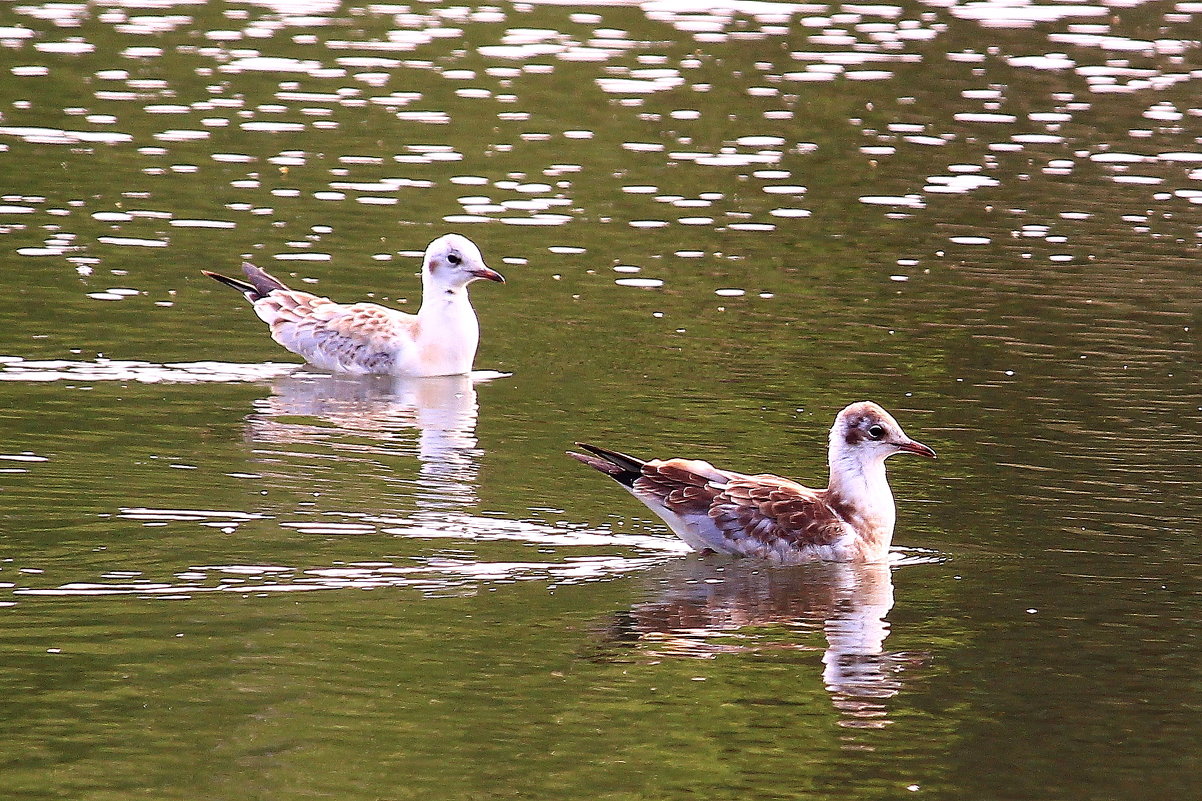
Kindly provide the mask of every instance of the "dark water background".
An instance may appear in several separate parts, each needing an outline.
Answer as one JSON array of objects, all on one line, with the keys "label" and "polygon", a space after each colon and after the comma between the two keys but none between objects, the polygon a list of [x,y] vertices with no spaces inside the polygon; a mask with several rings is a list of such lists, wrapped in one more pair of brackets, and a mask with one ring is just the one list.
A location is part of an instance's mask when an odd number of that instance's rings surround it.
[{"label": "dark water background", "polygon": [[[1036,3],[496,5],[110,2],[10,4],[0,10],[0,776],[7,799],[703,798],[1182,799],[1197,796],[1202,600],[1198,256],[1202,191],[1202,3]],[[839,407],[866,397],[882,403],[942,458],[891,462],[900,560],[890,569],[831,566],[783,570],[688,555],[638,503],[561,454],[577,438],[653,456],[682,453],[822,484],[825,431]],[[477,367],[512,375],[488,381],[393,382],[297,373],[239,297],[200,275],[200,269],[234,270],[244,256],[333,298],[415,303],[420,250],[448,229],[471,235],[509,284],[473,287],[484,334]]]}]

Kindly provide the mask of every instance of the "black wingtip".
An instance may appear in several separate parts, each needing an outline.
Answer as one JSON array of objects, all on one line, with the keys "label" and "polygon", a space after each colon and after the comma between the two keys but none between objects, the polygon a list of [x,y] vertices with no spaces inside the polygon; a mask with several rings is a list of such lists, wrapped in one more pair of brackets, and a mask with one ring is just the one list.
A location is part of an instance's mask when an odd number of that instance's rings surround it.
[{"label": "black wingtip", "polygon": [[582,442],[576,442],[575,445],[589,452],[590,455],[567,451],[567,455],[609,476],[620,483],[628,487],[641,477],[644,461],[625,454]]},{"label": "black wingtip", "polygon": [[229,277],[222,274],[206,270],[201,270],[202,274],[225,285],[230,287],[243,294],[252,301],[256,300],[261,296],[255,286],[242,280]]},{"label": "black wingtip", "polygon": [[621,452],[581,442],[575,442],[577,446],[583,448],[591,453],[613,462],[627,470],[640,471],[646,461]]}]

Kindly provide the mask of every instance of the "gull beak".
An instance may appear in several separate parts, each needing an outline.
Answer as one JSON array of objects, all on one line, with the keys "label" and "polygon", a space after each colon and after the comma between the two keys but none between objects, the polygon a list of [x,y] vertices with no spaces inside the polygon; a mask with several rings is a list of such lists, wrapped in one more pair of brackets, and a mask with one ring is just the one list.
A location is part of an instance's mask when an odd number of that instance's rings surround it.
[{"label": "gull beak", "polygon": [[895,445],[900,451],[911,453],[933,459],[937,458],[936,453],[933,449],[926,445],[914,440],[908,439]]},{"label": "gull beak", "polygon": [[471,273],[475,278],[488,280],[504,284],[506,279],[499,273],[485,266],[481,266],[471,271]]}]

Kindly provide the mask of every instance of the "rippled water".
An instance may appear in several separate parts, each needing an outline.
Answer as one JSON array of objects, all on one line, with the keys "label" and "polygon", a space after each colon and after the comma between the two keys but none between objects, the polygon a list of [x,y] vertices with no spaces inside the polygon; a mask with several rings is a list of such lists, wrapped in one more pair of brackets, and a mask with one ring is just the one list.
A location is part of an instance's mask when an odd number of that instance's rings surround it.
[{"label": "rippled water", "polygon": [[[0,785],[11,798],[866,798],[1177,799],[1194,795],[1199,544],[1198,256],[1202,191],[1200,2],[690,3],[433,5],[112,0],[98,3],[17,3],[0,8],[0,685]],[[892,566],[772,569],[691,554],[619,488],[561,455],[577,439],[651,456],[681,453],[822,484],[824,433],[838,408],[861,397],[880,401],[941,460],[890,463],[900,514]],[[415,308],[422,249],[448,229],[469,235],[510,282],[472,289],[484,336],[473,377],[422,381],[341,378],[307,370],[269,339],[243,300],[200,274],[250,259],[309,291]]]}]

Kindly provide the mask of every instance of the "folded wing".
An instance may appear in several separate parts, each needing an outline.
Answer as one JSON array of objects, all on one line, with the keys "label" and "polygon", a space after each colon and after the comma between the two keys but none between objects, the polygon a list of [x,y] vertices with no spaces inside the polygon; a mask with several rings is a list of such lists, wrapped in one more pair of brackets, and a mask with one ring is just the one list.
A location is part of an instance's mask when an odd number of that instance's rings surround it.
[{"label": "folded wing", "polygon": [[848,525],[825,500],[823,492],[810,489],[790,480],[770,475],[745,476],[728,484],[710,505],[709,516],[738,553],[761,554],[765,551],[791,552],[822,548],[833,545],[849,533]]},{"label": "folded wing", "polygon": [[273,339],[320,368],[355,373],[391,373],[392,363],[397,357],[397,344],[412,340],[416,318],[372,303],[345,305],[307,293],[294,290],[275,291],[255,304],[255,311],[270,326]]}]

